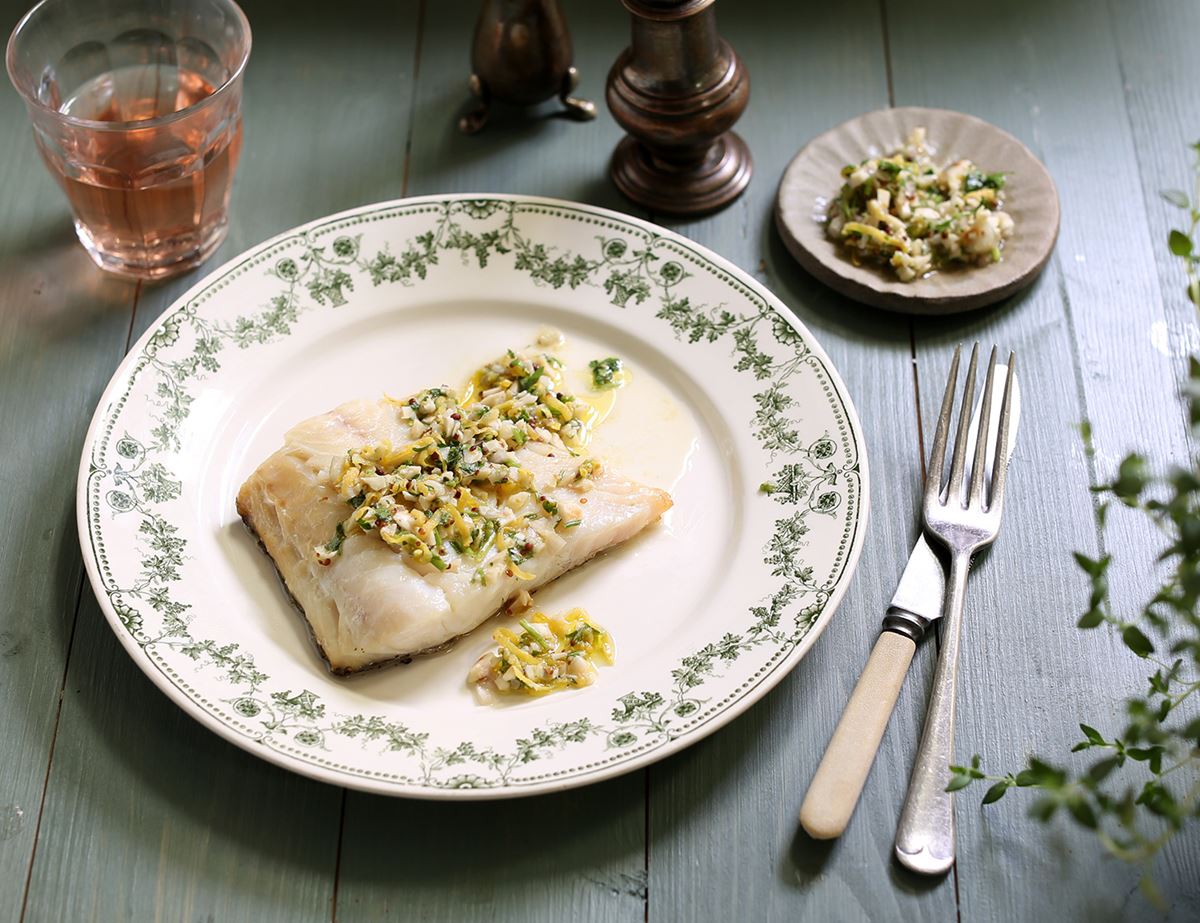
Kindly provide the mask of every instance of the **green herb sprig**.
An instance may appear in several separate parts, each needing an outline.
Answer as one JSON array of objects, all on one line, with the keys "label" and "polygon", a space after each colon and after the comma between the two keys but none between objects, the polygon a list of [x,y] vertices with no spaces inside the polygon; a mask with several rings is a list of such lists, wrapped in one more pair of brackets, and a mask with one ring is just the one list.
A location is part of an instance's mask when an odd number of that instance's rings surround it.
[{"label": "green herb sprig", "polygon": [[[1126,647],[1156,668],[1143,691],[1125,700],[1126,724],[1121,733],[1107,736],[1089,724],[1079,724],[1083,738],[1071,748],[1098,757],[1081,769],[1065,768],[1033,755],[1023,771],[994,776],[983,771],[978,754],[965,766],[951,766],[950,792],[980,781],[990,782],[982,803],[997,803],[1012,787],[1038,790],[1029,815],[1045,823],[1062,811],[1095,835],[1110,854],[1142,867],[1142,891],[1155,905],[1166,906],[1150,874],[1150,864],[1166,843],[1200,819],[1200,458],[1162,474],[1152,472],[1143,455],[1131,454],[1119,464],[1115,479],[1093,489],[1099,498],[1097,513],[1102,532],[1113,503],[1140,512],[1157,526],[1166,542],[1159,558],[1166,576],[1140,610],[1126,615],[1113,610],[1107,576],[1113,558],[1108,553],[1094,559],[1076,551],[1074,560],[1090,581],[1089,599],[1077,627],[1088,631],[1103,626],[1117,633]],[[1170,189],[1162,197],[1188,214],[1188,230],[1170,230],[1167,247],[1184,265],[1187,298],[1200,310],[1200,144],[1191,145],[1196,156],[1194,195]],[[1184,390],[1193,436],[1200,440],[1200,359],[1192,357]],[[1081,426],[1086,452],[1093,454],[1090,426]]]},{"label": "green herb sprig", "polygon": [[623,367],[622,360],[616,357],[608,357],[603,359],[593,360],[588,363],[589,369],[591,373],[593,389],[598,391],[612,389],[620,384],[619,376]]}]

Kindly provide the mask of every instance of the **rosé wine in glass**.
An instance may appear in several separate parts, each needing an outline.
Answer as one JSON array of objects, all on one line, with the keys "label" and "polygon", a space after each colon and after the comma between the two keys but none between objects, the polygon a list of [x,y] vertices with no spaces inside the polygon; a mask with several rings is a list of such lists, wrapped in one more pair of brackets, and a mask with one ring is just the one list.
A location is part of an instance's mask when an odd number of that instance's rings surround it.
[{"label": "ros\u00e9 wine in glass", "polygon": [[44,0],[21,21],[8,44],[7,65],[14,84],[25,98],[40,153],[70,201],[78,237],[99,267],[145,280],[169,277],[196,266],[214,251],[227,232],[230,193],[241,145],[241,79],[250,48],[249,25],[233,0],[169,0],[159,3],[130,0]]}]

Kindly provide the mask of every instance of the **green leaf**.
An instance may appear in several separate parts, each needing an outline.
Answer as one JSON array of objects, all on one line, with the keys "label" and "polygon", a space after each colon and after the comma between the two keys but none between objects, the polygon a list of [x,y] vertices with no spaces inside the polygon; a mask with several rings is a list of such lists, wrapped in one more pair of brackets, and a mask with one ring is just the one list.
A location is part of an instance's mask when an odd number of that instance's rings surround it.
[{"label": "green leaf", "polygon": [[1181,190],[1175,189],[1168,189],[1160,191],[1160,196],[1171,205],[1179,208],[1186,209],[1190,206],[1190,202],[1186,193]]},{"label": "green leaf", "polygon": [[1096,745],[1104,745],[1106,742],[1102,735],[1095,729],[1085,724],[1080,723],[1079,727],[1089,742]]},{"label": "green leaf", "polygon": [[1139,887],[1142,893],[1148,902],[1163,914],[1167,913],[1169,906],[1160,890],[1148,872],[1147,872],[1140,878]]},{"label": "green leaf", "polygon": [[1035,757],[1029,757],[1029,768],[1017,774],[1014,782],[1019,786],[1026,787],[1035,786],[1050,789],[1059,789],[1065,785],[1067,778],[1065,772]]},{"label": "green leaf", "polygon": [[1172,229],[1169,234],[1168,245],[1170,250],[1173,255],[1181,257],[1186,257],[1190,255],[1192,251],[1192,242],[1189,236],[1183,232],[1178,230]]},{"label": "green leaf", "polygon": [[1107,556],[1097,559],[1091,558],[1077,551],[1072,554],[1079,567],[1086,573],[1094,577],[1102,575],[1105,573],[1110,563],[1110,558]]},{"label": "green leaf", "polygon": [[1053,798],[1042,798],[1035,802],[1031,807],[1029,811],[1030,816],[1043,823],[1047,822],[1053,817],[1059,806],[1059,802]]},{"label": "green leaf", "polygon": [[990,787],[984,796],[982,803],[985,805],[993,803],[999,800],[1006,794],[1007,790],[1011,787],[1012,783],[1007,780],[1001,780]]},{"label": "green leaf", "polygon": [[954,774],[944,791],[953,792],[962,789],[970,785],[973,780],[971,775],[965,774]]},{"label": "green leaf", "polygon": [[1136,800],[1136,804],[1144,806],[1157,816],[1170,819],[1176,816],[1178,812],[1178,806],[1170,790],[1157,781],[1153,779],[1146,784]]},{"label": "green leaf", "polygon": [[1035,757],[1031,757],[1029,761],[1031,771],[1037,773],[1045,784],[1060,786],[1066,782],[1066,774],[1061,770]]},{"label": "green leaf", "polygon": [[603,359],[593,360],[587,363],[591,372],[593,390],[605,390],[614,387],[618,382],[616,376],[622,371],[622,361],[616,357],[608,357]]},{"label": "green leaf", "polygon": [[1114,770],[1123,764],[1124,760],[1123,756],[1112,756],[1101,760],[1091,766],[1086,775],[1086,780],[1096,786],[1105,780]]},{"label": "green leaf", "polygon": [[1094,628],[1100,625],[1104,619],[1104,614],[1102,610],[1098,608],[1093,608],[1084,614],[1077,622],[1077,627],[1084,629]]},{"label": "green leaf", "polygon": [[1150,479],[1149,470],[1145,458],[1138,454],[1134,453],[1123,459],[1119,466],[1117,479],[1110,485],[1111,491],[1121,500],[1128,505],[1133,505],[1147,485]]},{"label": "green leaf", "polygon": [[1154,646],[1142,631],[1136,625],[1127,625],[1122,632],[1122,640],[1128,648],[1140,657],[1146,657],[1154,651]]},{"label": "green leaf", "polygon": [[1093,830],[1098,827],[1098,822],[1095,814],[1090,804],[1082,798],[1069,800],[1067,807],[1073,818],[1082,825]]}]

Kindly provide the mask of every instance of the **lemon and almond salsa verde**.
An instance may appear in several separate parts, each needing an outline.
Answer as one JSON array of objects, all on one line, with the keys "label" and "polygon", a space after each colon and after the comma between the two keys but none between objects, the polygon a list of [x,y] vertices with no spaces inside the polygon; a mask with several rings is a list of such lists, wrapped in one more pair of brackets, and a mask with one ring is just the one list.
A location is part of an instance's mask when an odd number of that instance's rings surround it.
[{"label": "lemon and almond salsa verde", "polygon": [[[354,508],[329,541],[313,550],[318,563],[329,565],[340,553],[346,537],[357,532],[372,534],[425,572],[452,570],[496,554],[506,555],[505,573],[519,579],[533,579],[521,566],[545,546],[551,533],[570,530],[582,524],[583,506],[555,501],[536,489],[532,472],[521,462],[517,451],[534,446],[581,457],[602,411],[564,390],[562,362],[550,353],[519,354],[512,351],[474,373],[461,399],[449,388],[431,388],[396,404],[413,440],[397,449],[387,443],[350,450],[329,474],[338,496]],[[611,636],[579,609],[552,618],[539,613],[521,619],[522,632],[500,627],[492,636],[500,647],[479,659],[468,679],[486,702],[496,693],[545,694],[594,682],[593,660],[612,663],[613,647]],[[620,358],[609,357],[588,363],[593,391],[620,388],[629,378]],[[583,495],[602,468],[598,459],[585,457],[563,473]],[[473,578],[487,582],[486,570],[477,569]]]},{"label": "lemon and almond salsa verde", "polygon": [[1014,219],[1003,210],[1005,173],[985,173],[970,160],[961,159],[940,167],[934,161],[924,128],[915,128],[903,146],[884,157],[871,158],[842,168],[844,183],[829,208],[826,226],[828,237],[841,243],[856,266],[864,261],[887,265],[901,281],[913,281],[937,270],[953,267],[980,267],[1001,261],[1004,244],[1014,234]]},{"label": "lemon and almond salsa verde", "polygon": [[466,679],[483,703],[491,703],[496,695],[522,694],[536,696],[592,684],[596,676],[595,661],[611,666],[615,653],[611,635],[592,620],[584,610],[576,608],[556,617],[537,612],[519,620],[520,631],[502,627],[493,632],[496,649],[483,655],[472,668]]},{"label": "lemon and almond salsa verde", "polygon": [[[410,424],[413,441],[398,448],[382,444],[350,450],[331,477],[340,497],[355,509],[329,541],[313,550],[319,562],[328,563],[338,555],[345,537],[356,532],[374,533],[392,549],[409,557],[412,562],[445,571],[463,556],[476,560],[493,548],[507,553],[513,575],[522,577],[520,565],[543,545],[546,532],[579,526],[581,510],[567,509],[536,491],[532,473],[517,459],[516,451],[528,445],[582,455],[598,413],[587,403],[562,390],[562,362],[550,353],[523,355],[510,351],[501,359],[482,367],[473,377],[462,400],[449,388],[431,388],[397,405],[402,417]],[[591,477],[600,472],[600,460],[585,458],[568,473],[577,487],[586,492]]]}]

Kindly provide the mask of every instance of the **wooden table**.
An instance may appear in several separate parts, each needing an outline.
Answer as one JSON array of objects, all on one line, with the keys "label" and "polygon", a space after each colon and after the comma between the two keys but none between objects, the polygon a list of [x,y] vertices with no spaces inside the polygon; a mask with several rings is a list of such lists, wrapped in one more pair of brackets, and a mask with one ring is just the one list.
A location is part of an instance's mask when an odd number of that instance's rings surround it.
[{"label": "wooden table", "polygon": [[[256,41],[246,82],[246,133],[229,239],[210,265],[168,285],[140,286],[101,275],[73,240],[65,203],[39,162],[16,93],[0,89],[0,587],[0,920],[372,920],[1147,920],[1136,870],[1104,857],[1094,841],[1061,818],[1046,829],[1026,818],[1021,794],[984,809],[974,789],[959,798],[959,866],[947,879],[924,881],[891,862],[891,842],[933,672],[935,646],[920,649],[856,816],[842,841],[822,847],[799,835],[796,816],[807,783],[867,653],[915,533],[921,416],[928,425],[953,344],[978,338],[1018,351],[1026,403],[1003,537],[974,577],[961,679],[959,757],[979,751],[994,770],[1018,769],[1031,750],[1064,755],[1082,719],[1117,730],[1121,698],[1147,675],[1144,666],[1103,631],[1084,636],[1073,627],[1086,591],[1069,551],[1096,554],[1101,543],[1087,486],[1108,479],[1122,454],[1136,446],[1157,466],[1185,458],[1190,445],[1176,390],[1200,336],[1165,236],[1177,216],[1157,191],[1190,183],[1189,142],[1200,136],[1200,3],[1033,0],[992,5],[871,3],[721,3],[719,23],[752,72],[752,100],[739,128],[755,155],[757,174],[745,198],[714,218],[668,224],[755,273],[812,329],[842,372],[864,423],[874,478],[870,532],[858,573],[832,626],[792,676],[730,727],[664,763],[591,788],[530,801],[454,805],[394,800],[339,790],[285,773],[216,738],[167,701],[123,654],[83,578],[74,522],[74,479],[84,432],[99,394],[128,346],[185,288],[230,256],[287,227],[339,209],[399,196],[448,191],[497,191],[550,195],[634,211],[610,187],[604,168],[620,133],[603,107],[603,76],[628,37],[627,17],[615,0],[567,3],[585,94],[601,104],[596,122],[500,119],[475,139],[457,133],[474,4],[407,0],[349,4],[248,2]],[[890,104],[936,105],[973,112],[1015,133],[1043,159],[1058,182],[1064,219],[1055,257],[1035,287],[994,309],[953,319],[915,319],[865,310],[825,290],[792,263],[772,228],[771,204],[781,170],[805,140],[852,115]],[[1116,515],[1107,537],[1118,604],[1143,601],[1157,540],[1140,520]],[[1172,844],[1155,869],[1176,920],[1200,916],[1200,845],[1195,830]],[[561,819],[562,836],[540,844],[507,835],[534,812]],[[1094,424],[1096,459],[1085,456],[1075,425],[1086,417]],[[2,25],[15,23],[22,3],[3,2]]]}]

